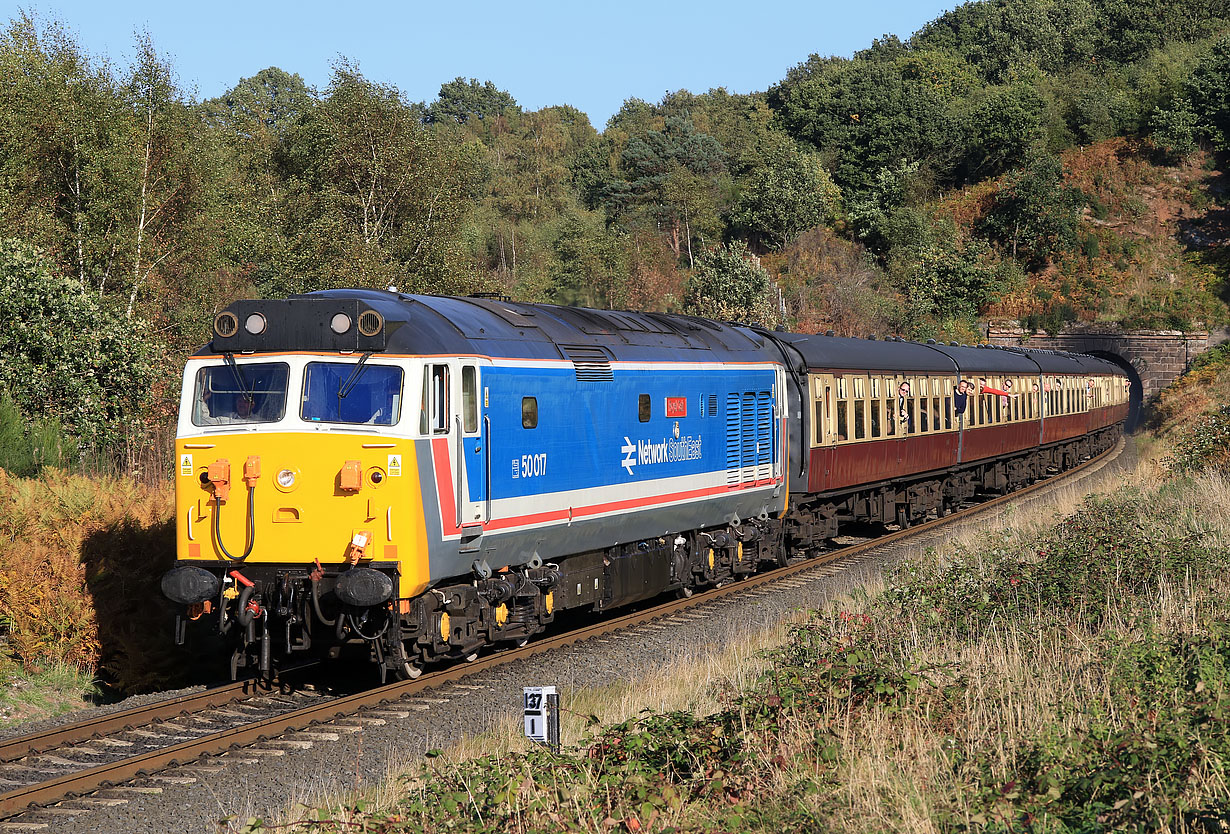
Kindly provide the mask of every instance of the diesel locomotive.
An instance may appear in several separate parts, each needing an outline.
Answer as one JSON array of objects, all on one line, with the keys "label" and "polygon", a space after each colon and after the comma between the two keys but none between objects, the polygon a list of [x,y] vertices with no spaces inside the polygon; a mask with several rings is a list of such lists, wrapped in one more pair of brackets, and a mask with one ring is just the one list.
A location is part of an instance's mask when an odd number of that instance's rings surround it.
[{"label": "diesel locomotive", "polygon": [[485,647],[524,643],[566,609],[606,611],[670,592],[685,595],[775,565],[815,556],[847,521],[909,525],[932,514],[943,515],[976,494],[1008,491],[1109,448],[1121,432],[1129,408],[1129,381],[1116,365],[1096,358],[1055,352],[787,333],[679,315],[608,311],[516,302],[496,297],[439,297],[370,290],[334,290],[281,299],[237,302],[215,317],[211,339],[184,368],[176,446],[177,563],[162,579],[163,592],[179,609],[178,639],[193,620],[211,624],[231,643],[233,674],[270,674],[300,656],[335,656],[347,646],[364,646],[383,674],[414,677],[435,660],[474,658]]}]

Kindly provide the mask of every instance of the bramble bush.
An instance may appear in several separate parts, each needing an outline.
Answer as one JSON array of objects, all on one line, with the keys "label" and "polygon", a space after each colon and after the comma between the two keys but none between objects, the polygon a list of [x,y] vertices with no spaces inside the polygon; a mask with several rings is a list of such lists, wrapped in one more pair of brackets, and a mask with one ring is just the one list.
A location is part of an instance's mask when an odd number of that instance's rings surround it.
[{"label": "bramble bush", "polygon": [[1089,496],[1079,511],[1061,522],[1029,548],[1008,540],[975,554],[961,551],[941,564],[902,563],[880,604],[890,613],[973,634],[992,621],[1051,619],[1091,628],[1100,625],[1109,609],[1156,589],[1160,583],[1218,575],[1227,568],[1227,556],[1209,547],[1198,532],[1176,531],[1172,523],[1160,523],[1141,507],[1158,499],[1137,489],[1124,489],[1112,497]]},{"label": "bramble bush", "polygon": [[1185,474],[1192,474],[1207,470],[1215,471],[1223,475],[1230,474],[1230,406],[1222,405],[1213,412],[1198,418],[1188,431],[1179,434],[1174,438],[1172,454],[1165,461],[1172,470]]}]

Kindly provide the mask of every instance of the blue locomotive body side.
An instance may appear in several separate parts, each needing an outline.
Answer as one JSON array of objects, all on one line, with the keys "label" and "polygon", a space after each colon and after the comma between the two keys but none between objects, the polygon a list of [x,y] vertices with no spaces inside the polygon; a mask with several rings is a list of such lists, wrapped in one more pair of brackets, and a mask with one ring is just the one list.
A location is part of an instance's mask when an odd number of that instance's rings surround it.
[{"label": "blue locomotive body side", "polygon": [[784,503],[782,410],[779,406],[783,370],[774,364],[666,363],[612,363],[601,379],[579,379],[572,363],[501,360],[483,364],[478,373],[479,427],[473,435],[455,440],[456,432],[423,443],[421,482],[435,484],[435,494],[425,505],[433,575],[447,576],[468,570],[478,554],[494,567],[523,563],[535,553],[544,560],[609,546],[615,542],[665,535],[727,518],[745,518],[780,511]]},{"label": "blue locomotive body side", "polygon": [[[773,466],[779,459],[775,441],[775,373],[771,368],[695,368],[663,366],[655,369],[616,367],[609,382],[578,382],[571,366],[555,368],[493,366],[483,370],[482,385],[487,407],[483,441],[491,446],[489,499],[535,496],[613,486],[638,486],[654,480],[721,473],[744,466]],[[750,437],[752,446],[745,450],[741,444],[728,458],[726,439],[731,394],[737,396],[740,408],[746,395],[759,399],[763,438]],[[482,471],[466,471],[472,495],[482,489]],[[532,427],[527,421],[526,410],[534,414]]]}]

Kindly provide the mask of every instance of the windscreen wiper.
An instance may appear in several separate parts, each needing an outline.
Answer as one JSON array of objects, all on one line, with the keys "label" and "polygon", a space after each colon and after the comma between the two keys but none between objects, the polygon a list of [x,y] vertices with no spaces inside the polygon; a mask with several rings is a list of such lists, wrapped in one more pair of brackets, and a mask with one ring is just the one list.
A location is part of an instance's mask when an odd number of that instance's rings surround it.
[{"label": "windscreen wiper", "polygon": [[339,399],[347,397],[357,383],[366,362],[372,354],[372,352],[365,352],[362,356],[340,388],[338,394]]},{"label": "windscreen wiper", "polygon": [[254,394],[250,389],[242,373],[231,352],[224,352],[223,355],[225,363],[232,373],[239,386],[244,398],[250,403],[254,401]]}]

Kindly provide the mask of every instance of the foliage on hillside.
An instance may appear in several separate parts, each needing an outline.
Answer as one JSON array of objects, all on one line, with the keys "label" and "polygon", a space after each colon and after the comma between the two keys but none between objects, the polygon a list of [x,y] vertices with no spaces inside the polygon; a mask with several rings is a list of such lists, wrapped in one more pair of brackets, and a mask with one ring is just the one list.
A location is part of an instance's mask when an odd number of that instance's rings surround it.
[{"label": "foliage on hillside", "polygon": [[[1216,183],[1188,160],[1227,150],[1230,16],[1213,0],[1175,5],[1161,0],[984,0],[946,12],[906,41],[888,36],[848,59],[813,56],[763,94],[673,92],[654,104],[630,98],[600,133],[579,110],[561,105],[528,112],[494,82],[460,78],[444,82],[434,102],[410,102],[396,86],[372,82],[351,60],[338,59],[326,89],[313,91],[294,73],[271,66],[214,99],[198,102],[178,83],[172,63],[142,36],[127,70],[85,53],[65,25],[18,14],[0,36],[0,221],[93,313],[74,321],[77,333],[97,329],[100,344],[120,331],[136,353],[98,406],[111,422],[164,420],[174,396],[158,386],[147,399],[142,374],[146,354],[176,360],[205,338],[212,314],[233,299],[350,285],[432,292],[501,291],[522,299],[650,309],[727,309],[726,301],[696,298],[696,286],[725,287],[747,268],[720,253],[738,251],[758,259],[781,294],[788,326],[973,339],[981,316],[1007,314],[1050,329],[1072,320],[1107,320],[1135,326],[1186,326],[1223,320],[1228,267],[1222,225],[1196,222],[1221,211]],[[57,404],[52,413],[85,445],[105,443],[99,429]],[[40,363],[31,345],[3,346],[10,369]],[[28,417],[42,414],[9,374],[1,384]],[[81,392],[51,379],[45,387],[51,402],[78,402]],[[1175,219],[1184,224],[1186,250],[1172,239]],[[716,262],[732,275],[708,280]]]}]

